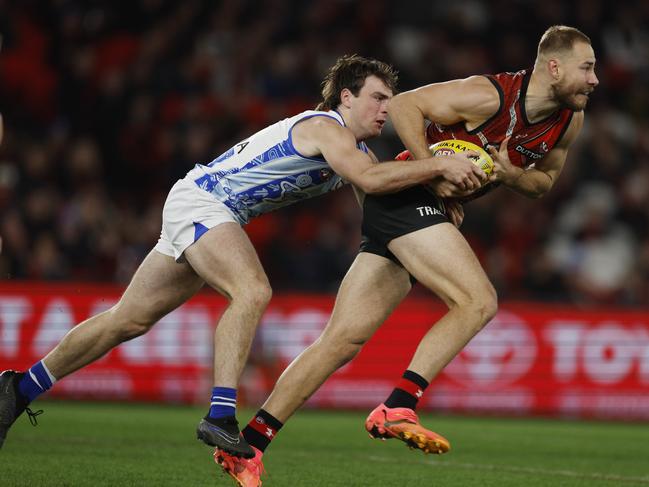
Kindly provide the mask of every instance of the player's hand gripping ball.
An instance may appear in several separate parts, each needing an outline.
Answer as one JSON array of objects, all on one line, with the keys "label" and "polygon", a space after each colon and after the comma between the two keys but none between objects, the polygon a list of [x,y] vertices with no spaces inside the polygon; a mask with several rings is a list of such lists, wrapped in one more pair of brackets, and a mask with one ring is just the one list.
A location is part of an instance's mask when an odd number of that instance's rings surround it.
[{"label": "player's hand gripping ball", "polygon": [[477,145],[470,142],[453,139],[438,142],[430,146],[429,148],[433,156],[442,155],[450,155],[460,153],[467,151],[476,151],[479,155],[471,158],[474,164],[482,169],[487,175],[491,174],[494,168],[494,163],[491,157],[484,149]]}]

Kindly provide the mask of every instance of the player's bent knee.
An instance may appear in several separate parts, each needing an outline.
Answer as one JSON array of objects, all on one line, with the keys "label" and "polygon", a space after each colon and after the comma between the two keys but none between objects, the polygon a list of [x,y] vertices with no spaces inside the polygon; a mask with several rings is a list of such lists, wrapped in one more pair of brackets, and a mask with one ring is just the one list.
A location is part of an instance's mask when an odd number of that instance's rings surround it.
[{"label": "player's bent knee", "polygon": [[248,306],[250,306],[256,309],[263,310],[267,307],[271,300],[272,296],[272,289],[269,283],[267,282],[260,282],[246,289],[242,296]]},{"label": "player's bent knee", "polygon": [[481,329],[496,315],[498,308],[497,294],[493,286],[490,283],[486,285],[472,296],[472,305],[478,317],[479,329]]},{"label": "player's bent knee", "polygon": [[495,288],[488,282],[481,286],[474,287],[462,294],[461,298],[456,300],[450,307],[463,315],[461,321],[465,326],[470,328],[473,335],[477,333],[496,315],[498,307],[497,296]]},{"label": "player's bent knee", "polygon": [[259,311],[265,310],[271,300],[273,292],[270,284],[267,279],[250,279],[237,282],[235,286],[223,288],[222,293],[229,299],[231,306],[242,306],[248,309]]}]

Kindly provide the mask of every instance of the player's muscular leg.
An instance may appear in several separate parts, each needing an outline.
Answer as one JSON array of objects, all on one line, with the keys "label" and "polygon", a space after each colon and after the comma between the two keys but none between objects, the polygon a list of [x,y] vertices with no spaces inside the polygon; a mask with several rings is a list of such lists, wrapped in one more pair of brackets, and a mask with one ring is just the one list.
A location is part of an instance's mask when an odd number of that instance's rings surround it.
[{"label": "player's muscular leg", "polygon": [[370,253],[360,253],[350,268],[341,285],[331,317],[321,336],[291,363],[281,376],[263,408],[283,423],[316,391],[329,376],[355,356],[366,342],[407,294],[411,286],[408,273],[400,266],[385,258]]},{"label": "player's muscular leg", "polygon": [[176,263],[173,258],[152,250],[139,267],[119,302],[108,310],[90,318],[72,329],[54,349],[44,359],[45,363],[54,376],[59,379],[98,359],[119,343],[143,334],[161,318],[176,308],[198,291],[204,283],[187,263]]},{"label": "player's muscular leg", "polygon": [[248,237],[238,224],[224,223],[211,229],[185,251],[185,256],[192,267],[208,284],[228,298],[229,304],[220,319],[215,332],[214,341],[214,383],[226,387],[237,387],[238,381],[248,356],[251,344],[258,324],[272,294],[271,288],[257,255]]},{"label": "player's muscular leg", "polygon": [[424,377],[430,382],[468,342],[497,312],[497,299],[495,291],[474,253],[462,235],[452,224],[442,223],[398,238],[389,243],[389,248],[410,271],[417,280],[443,299],[449,308],[447,314],[431,328],[420,343],[408,368]]}]

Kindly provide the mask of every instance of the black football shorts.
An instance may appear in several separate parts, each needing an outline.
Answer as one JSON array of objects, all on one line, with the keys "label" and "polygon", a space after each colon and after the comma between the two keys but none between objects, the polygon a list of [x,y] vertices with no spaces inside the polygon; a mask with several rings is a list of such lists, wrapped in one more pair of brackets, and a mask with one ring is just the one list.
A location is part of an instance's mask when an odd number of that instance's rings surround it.
[{"label": "black football shorts", "polygon": [[360,247],[360,252],[367,252],[388,258],[400,264],[398,260],[388,249],[389,242],[396,238],[440,223],[449,222],[443,202],[435,195],[427,190],[422,186],[415,186],[397,193],[382,195],[365,195],[363,207],[362,235]]}]

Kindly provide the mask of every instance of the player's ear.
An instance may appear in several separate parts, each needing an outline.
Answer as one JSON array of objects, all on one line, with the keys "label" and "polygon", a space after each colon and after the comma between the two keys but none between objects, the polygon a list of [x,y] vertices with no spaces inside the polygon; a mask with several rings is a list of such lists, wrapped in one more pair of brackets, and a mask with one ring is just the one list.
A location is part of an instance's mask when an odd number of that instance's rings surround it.
[{"label": "player's ear", "polygon": [[553,79],[558,80],[560,77],[560,64],[558,60],[556,59],[549,59],[547,62],[548,71],[550,75]]},{"label": "player's ear", "polygon": [[352,92],[347,88],[344,88],[341,92],[340,94],[341,104],[347,108],[351,108],[351,100],[353,96]]}]

